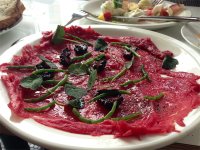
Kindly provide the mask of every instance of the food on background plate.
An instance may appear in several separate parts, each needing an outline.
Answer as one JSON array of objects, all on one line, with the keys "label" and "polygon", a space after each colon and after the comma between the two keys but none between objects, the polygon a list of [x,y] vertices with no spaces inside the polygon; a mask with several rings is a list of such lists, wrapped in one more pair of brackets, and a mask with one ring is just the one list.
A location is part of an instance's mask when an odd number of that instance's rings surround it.
[{"label": "food on background plate", "polygon": [[0,31],[8,28],[15,24],[19,19],[21,19],[23,11],[25,10],[25,7],[24,6],[20,0],[0,0]]},{"label": "food on background plate", "polygon": [[0,69],[4,74],[1,75],[1,79],[7,90],[10,99],[9,108],[17,115],[23,118],[32,118],[36,121],[47,126],[59,129],[65,131],[80,134],[87,134],[96,136],[112,134],[116,137],[126,137],[128,136],[139,137],[143,135],[164,134],[177,131],[175,127],[176,122],[179,126],[184,126],[183,119],[194,109],[200,105],[200,85],[196,82],[200,77],[192,73],[182,72],[176,72],[175,69],[179,63],[171,51],[160,51],[149,37],[145,38],[129,37],[114,37],[101,35],[89,27],[85,29],[77,26],[65,27],[59,25],[55,32],[44,32],[38,44],[25,46],[20,55],[15,55],[11,62],[1,64]]},{"label": "food on background plate", "polygon": [[177,15],[185,9],[184,5],[182,4],[173,4],[175,3],[169,4],[165,4],[165,2],[161,3],[162,4],[153,5],[151,0],[140,0],[138,3],[133,1],[125,0],[107,0],[100,6],[101,8],[101,12],[99,16],[98,17],[99,19],[107,21],[113,21],[112,16],[122,16],[129,17],[148,16],[175,16]]}]

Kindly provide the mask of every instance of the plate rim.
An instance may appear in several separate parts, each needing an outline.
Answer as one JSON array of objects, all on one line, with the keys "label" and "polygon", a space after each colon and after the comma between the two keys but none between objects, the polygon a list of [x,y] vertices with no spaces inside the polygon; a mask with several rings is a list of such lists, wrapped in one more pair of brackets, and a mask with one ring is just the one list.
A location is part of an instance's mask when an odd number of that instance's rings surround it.
[{"label": "plate rim", "polygon": [[[95,29],[96,28],[111,28],[123,30],[131,30],[132,33],[136,32],[134,31],[141,32],[148,32],[148,34],[154,34],[154,36],[160,36],[167,39],[168,40],[175,40],[173,41],[177,43],[177,45],[184,45],[181,47],[188,47],[187,52],[194,56],[196,55],[196,51],[191,48],[182,42],[166,35],[152,31],[146,30],[144,29],[132,28],[121,26],[115,26],[115,27],[108,25],[89,25],[89,26]],[[135,147],[137,148],[131,146],[121,147],[115,148],[118,149],[141,149],[148,148],[146,149],[153,148],[157,148],[170,144],[175,141],[186,135],[194,129],[199,123],[200,125],[200,121],[194,121],[193,124],[184,128],[186,131],[176,134],[178,133],[173,133],[172,137],[166,142],[165,139],[162,139],[162,145],[151,143],[148,146],[144,147]],[[30,137],[19,132],[16,128],[12,128],[12,126],[6,118],[0,114],[0,121],[5,125],[13,132],[17,133],[20,137],[27,139],[28,139],[34,143],[40,143],[40,145],[43,145],[47,147],[48,149],[49,145],[51,148],[56,145],[45,143],[47,141],[41,141],[37,139],[30,139]],[[29,36],[21,42],[17,43],[17,44],[10,48],[1,55],[0,58],[6,54],[12,51],[13,49],[18,47],[19,51],[24,45],[34,41],[38,39],[41,35],[42,34],[36,34]],[[70,148],[75,149],[73,148],[80,149],[94,149],[86,147],[85,148],[79,147],[66,147],[66,145],[61,145],[61,147],[54,147],[57,148]],[[88,25],[83,25],[83,26],[80,27],[88,27]],[[108,149],[113,149],[113,147],[109,148],[105,148]],[[104,149],[102,148],[94,148],[97,149]]]},{"label": "plate rim", "polygon": [[[86,19],[87,19],[94,22],[99,23],[101,23],[110,25],[114,25],[118,26],[116,25],[125,26],[134,27],[146,29],[155,30],[159,29],[173,26],[179,23],[177,22],[171,22],[173,21],[160,23],[144,24],[135,24],[121,23],[117,23],[111,22],[100,20],[96,18],[92,17],[88,16],[90,17],[86,17]],[[94,4],[99,2],[99,0],[92,0],[93,1],[89,0],[89,1],[85,3],[87,4],[82,5],[81,9],[83,9],[84,10],[86,6],[92,3],[94,3]],[[186,9],[185,12],[186,10],[188,14],[187,17],[191,17],[192,16],[192,12],[190,10]],[[171,3],[173,2],[166,1],[165,2]],[[104,2],[102,1],[107,1],[105,0],[100,0],[100,1]]]}]

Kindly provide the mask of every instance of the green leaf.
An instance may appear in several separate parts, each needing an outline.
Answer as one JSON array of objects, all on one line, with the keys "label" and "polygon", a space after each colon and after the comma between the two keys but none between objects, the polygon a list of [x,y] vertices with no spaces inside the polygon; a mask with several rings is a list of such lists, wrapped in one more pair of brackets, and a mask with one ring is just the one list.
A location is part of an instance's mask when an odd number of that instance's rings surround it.
[{"label": "green leaf", "polygon": [[77,63],[75,64],[71,64],[68,68],[68,72],[71,74],[78,75],[82,75],[87,74],[88,70],[88,66],[85,64]]},{"label": "green leaf", "polygon": [[122,8],[122,0],[113,0],[114,6],[114,8]]},{"label": "green leaf", "polygon": [[49,60],[43,56],[39,55],[38,57],[51,68],[54,69],[58,69],[58,67],[53,63]]},{"label": "green leaf", "polygon": [[68,104],[69,105],[74,108],[80,109],[84,107],[84,101],[82,99],[78,98],[79,99],[74,99],[69,101]]},{"label": "green leaf", "polygon": [[30,75],[32,76],[25,77],[21,80],[20,85],[25,88],[30,88],[28,89],[36,90],[37,88],[41,86],[43,81],[42,76],[38,75]]},{"label": "green leaf", "polygon": [[96,40],[94,48],[95,51],[102,51],[106,49],[108,45],[102,38],[100,38]]},{"label": "green leaf", "polygon": [[65,84],[65,93],[68,95],[78,99],[83,97],[83,96],[87,94],[87,90],[86,90],[82,88],[77,87],[71,84]]},{"label": "green leaf", "polygon": [[170,57],[172,56],[166,55],[168,56],[165,56],[164,60],[163,58],[162,68],[167,69],[167,70],[174,69],[178,63],[178,60],[174,58]]},{"label": "green leaf", "polygon": [[59,44],[63,42],[64,40],[65,33],[64,26],[58,25],[56,30],[52,38],[51,42],[54,44]]},{"label": "green leaf", "polygon": [[91,69],[89,77],[88,84],[87,83],[88,90],[91,90],[94,85],[97,78],[97,70]]}]

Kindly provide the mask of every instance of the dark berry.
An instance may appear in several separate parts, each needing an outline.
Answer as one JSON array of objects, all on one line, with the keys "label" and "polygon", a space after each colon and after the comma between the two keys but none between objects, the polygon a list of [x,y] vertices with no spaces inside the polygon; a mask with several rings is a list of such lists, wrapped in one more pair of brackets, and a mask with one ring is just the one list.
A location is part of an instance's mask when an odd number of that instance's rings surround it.
[{"label": "dark berry", "polygon": [[60,64],[61,64],[66,67],[70,65],[71,61],[70,55],[71,53],[68,49],[64,49],[61,54],[60,57]]},{"label": "dark berry", "polygon": [[115,90],[99,90],[96,95],[96,96],[101,94],[104,93],[108,94],[108,96],[106,96],[100,99],[98,99],[98,103],[105,107],[106,109],[110,110],[112,107],[114,102],[117,101],[117,107],[119,107],[119,106],[123,100],[123,97],[119,91],[114,89]]},{"label": "dark berry", "polygon": [[133,56],[133,53],[129,52],[126,50],[124,50],[123,55],[124,58],[128,60],[131,60]]},{"label": "dark berry", "polygon": [[97,72],[100,72],[104,70],[107,62],[106,58],[102,59],[98,61],[95,61],[93,64],[93,68],[97,70]]},{"label": "dark berry", "polygon": [[49,80],[53,78],[54,77],[54,73],[52,72],[46,72],[42,74],[42,77],[44,81],[47,80]]},{"label": "dark berry", "polygon": [[[54,73],[52,72],[46,72],[42,74],[41,75],[43,79],[44,80],[48,80],[53,78],[54,77]],[[51,66],[47,65],[44,61],[36,65],[36,68],[39,69],[50,69],[50,67]]]},{"label": "dark berry", "polygon": [[69,57],[70,57],[71,53],[69,49],[67,49],[67,48],[63,50],[62,53],[64,56]]},{"label": "dark berry", "polygon": [[114,102],[117,101],[117,107],[119,107],[119,106],[123,100],[123,98],[121,94],[116,96],[110,97],[112,96],[107,96],[98,100],[98,103],[102,105],[103,106],[105,106],[103,107],[109,110],[112,108]]},{"label": "dark berry", "polygon": [[87,53],[88,46],[84,44],[79,44],[81,45],[75,45],[74,50],[77,56],[78,55],[82,55],[86,53]]},{"label": "dark berry", "polygon": [[36,68],[39,69],[50,69],[50,68],[49,64],[48,66],[44,61],[36,65]]}]

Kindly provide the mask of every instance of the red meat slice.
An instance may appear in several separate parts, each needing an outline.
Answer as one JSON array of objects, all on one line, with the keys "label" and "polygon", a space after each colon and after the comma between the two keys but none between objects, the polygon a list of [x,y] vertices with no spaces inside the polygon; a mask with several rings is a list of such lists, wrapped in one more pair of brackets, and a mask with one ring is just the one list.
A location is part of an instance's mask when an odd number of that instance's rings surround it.
[{"label": "red meat slice", "polygon": [[[116,41],[121,42],[125,42],[138,47],[139,48],[138,52],[141,57],[136,59],[130,70],[127,71],[125,75],[113,82],[104,82],[100,79],[114,75],[120,71],[124,65],[123,48],[116,46],[109,46],[105,53],[107,59],[107,63],[105,71],[99,74],[99,79],[95,84],[94,88],[84,97],[85,102],[89,101],[95,94],[96,90],[108,87],[122,89],[120,84],[130,79],[139,79],[143,75],[141,72],[141,65],[143,64],[150,77],[151,81],[145,80],[130,87],[123,88],[131,91],[131,95],[123,95],[124,99],[114,115],[114,117],[121,117],[136,112],[140,112],[143,114],[136,119],[129,121],[121,121],[105,120],[104,122],[97,124],[87,124],[79,121],[72,113],[72,108],[68,106],[64,107],[56,105],[47,111],[38,113],[24,111],[24,107],[38,107],[46,104],[53,99],[51,95],[44,101],[36,103],[28,103],[24,102],[24,98],[37,97],[46,91],[42,88],[37,90],[37,92],[22,88],[19,84],[22,77],[29,75],[32,72],[28,71],[7,70],[5,66],[12,65],[35,65],[41,61],[36,57],[39,54],[44,56],[61,68],[58,57],[63,48],[68,47],[71,51],[73,56],[75,55],[73,51],[73,44],[65,43],[61,45],[57,46],[51,44],[50,40],[52,36],[51,32],[43,33],[43,37],[40,44],[33,47],[29,46],[25,46],[22,51],[22,55],[13,57],[13,62],[0,65],[0,70],[9,73],[1,77],[2,80],[7,89],[10,100],[9,106],[12,111],[19,116],[25,118],[33,118],[38,122],[47,126],[59,129],[64,131],[81,134],[88,134],[98,136],[108,134],[112,134],[116,137],[122,137],[133,136],[138,137],[142,135],[165,133],[176,131],[175,126],[175,122],[184,127],[183,119],[194,109],[200,105],[200,99],[199,95],[200,89],[199,84],[196,82],[200,77],[191,73],[181,72],[174,72],[162,69],[162,60],[167,55],[173,55],[170,51],[161,52],[149,38],[123,37],[118,38],[101,36],[92,29],[91,28],[85,29],[78,27],[73,27],[69,28],[66,28],[66,31],[72,34],[80,36],[93,43],[99,37],[104,38],[108,43]],[[99,119],[109,112],[104,107],[97,103],[90,104],[86,103],[85,107],[79,110],[84,117],[92,119]],[[88,76],[83,76],[79,77],[73,76],[69,76],[69,80],[75,85],[81,87],[87,87]],[[64,92],[62,87],[54,93],[54,98],[62,102],[66,102],[69,98]],[[164,97],[157,101],[151,101],[144,99],[144,96],[149,95],[156,95],[161,92],[164,93]],[[91,52],[93,57],[99,54],[90,46],[88,52]],[[60,78],[62,76],[57,74],[56,78]]]}]

